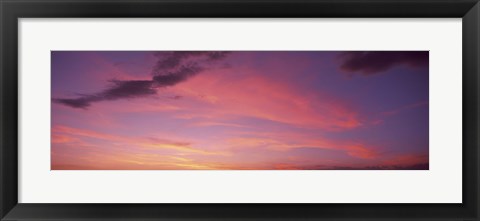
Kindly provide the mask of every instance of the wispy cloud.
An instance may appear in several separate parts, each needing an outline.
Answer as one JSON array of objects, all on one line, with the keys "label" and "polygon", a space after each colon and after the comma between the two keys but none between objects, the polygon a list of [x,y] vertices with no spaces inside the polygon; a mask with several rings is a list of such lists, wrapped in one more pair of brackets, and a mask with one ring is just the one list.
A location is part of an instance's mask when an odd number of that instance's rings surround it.
[{"label": "wispy cloud", "polygon": [[192,142],[186,141],[173,141],[168,139],[148,137],[136,137],[122,136],[105,133],[102,133],[90,130],[75,128],[66,126],[57,125],[52,130],[53,143],[63,143],[83,141],[85,143],[90,143],[82,138],[93,138],[103,140],[112,143],[119,143],[134,146],[139,150],[172,150],[181,152],[198,154],[203,155],[226,155],[226,152],[217,152],[207,151],[201,148],[194,148]]},{"label": "wispy cloud", "polygon": [[187,113],[180,112],[176,113],[176,118],[187,119],[201,118],[212,119],[223,119],[239,117],[247,117],[286,124],[298,127],[321,128],[326,130],[337,131],[354,129],[363,126],[359,114],[349,103],[332,95],[319,93],[314,94],[272,78],[262,77],[262,73],[251,70],[243,70],[243,73],[250,76],[239,79],[225,72],[211,72],[203,74],[201,78],[195,78],[174,88],[175,93],[182,94],[185,98],[195,99],[197,102],[185,103],[183,109],[187,110],[191,109],[196,111]]},{"label": "wispy cloud", "polygon": [[384,112],[382,112],[382,115],[386,116],[390,116],[398,114],[403,111],[409,110],[412,109],[424,106],[428,106],[428,102],[426,101],[421,101],[423,102],[418,102],[402,106],[396,109]]},{"label": "wispy cloud", "polygon": [[338,151],[343,152],[351,157],[365,159],[373,159],[380,156],[378,152],[378,147],[359,142],[338,140],[328,139],[317,136],[288,132],[290,133],[260,133],[256,132],[254,133],[245,133],[237,134],[235,137],[228,140],[226,145],[235,150],[238,150],[250,148],[256,149],[263,148],[276,151],[288,151],[307,147],[315,149],[335,150]]},{"label": "wispy cloud", "polygon": [[154,54],[158,59],[152,70],[152,80],[111,80],[108,88],[100,92],[92,94],[81,94],[76,98],[53,98],[54,102],[66,105],[75,108],[81,108],[85,109],[89,107],[91,103],[103,101],[143,97],[155,95],[158,88],[173,86],[209,68],[210,63],[224,59],[229,52],[215,51],[177,51],[173,52],[159,52]]}]

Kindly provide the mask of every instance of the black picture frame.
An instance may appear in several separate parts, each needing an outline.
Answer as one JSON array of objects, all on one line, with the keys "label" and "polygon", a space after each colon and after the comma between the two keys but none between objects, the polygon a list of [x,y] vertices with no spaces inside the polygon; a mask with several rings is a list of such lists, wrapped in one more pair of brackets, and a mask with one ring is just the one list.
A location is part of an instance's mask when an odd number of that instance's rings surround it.
[{"label": "black picture frame", "polygon": [[[479,220],[479,111],[479,101],[480,5],[477,0],[256,0],[119,0],[115,1],[103,0],[37,0],[0,0],[1,30],[0,80],[1,84],[0,146],[0,220],[193,220],[329,220]],[[46,18],[68,17],[107,18],[132,17],[211,17],[215,18],[238,17],[281,18],[304,17],[354,17],[387,18],[395,17],[416,18],[436,18],[451,17],[462,18],[463,64],[463,138],[463,203],[459,204],[121,204],[32,204],[18,203],[18,66],[18,18]]]}]

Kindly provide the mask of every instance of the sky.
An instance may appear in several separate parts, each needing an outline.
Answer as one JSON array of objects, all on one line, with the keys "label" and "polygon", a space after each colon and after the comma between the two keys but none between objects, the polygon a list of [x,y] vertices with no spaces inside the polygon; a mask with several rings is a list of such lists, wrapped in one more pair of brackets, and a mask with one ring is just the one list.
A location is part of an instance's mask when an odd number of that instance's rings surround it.
[{"label": "sky", "polygon": [[52,108],[51,141],[51,170],[428,170],[429,166],[429,93],[429,51],[51,51]]}]

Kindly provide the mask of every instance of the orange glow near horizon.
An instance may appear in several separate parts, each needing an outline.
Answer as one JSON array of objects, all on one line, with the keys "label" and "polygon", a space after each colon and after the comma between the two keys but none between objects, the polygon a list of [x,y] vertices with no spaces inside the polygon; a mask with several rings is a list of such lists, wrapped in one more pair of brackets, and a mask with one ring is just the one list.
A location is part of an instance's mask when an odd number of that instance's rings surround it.
[{"label": "orange glow near horizon", "polygon": [[339,52],[89,52],[52,52],[52,93],[51,170],[301,170],[388,169],[428,169],[428,67],[417,61],[423,54],[388,54],[390,63],[369,62],[368,58],[377,59],[373,54],[343,54]]}]

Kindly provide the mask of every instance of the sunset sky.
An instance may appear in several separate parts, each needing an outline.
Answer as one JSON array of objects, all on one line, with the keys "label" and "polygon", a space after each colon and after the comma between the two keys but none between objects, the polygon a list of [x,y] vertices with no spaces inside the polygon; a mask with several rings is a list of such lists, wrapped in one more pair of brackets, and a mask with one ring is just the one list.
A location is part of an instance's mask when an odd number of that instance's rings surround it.
[{"label": "sunset sky", "polygon": [[51,170],[58,170],[270,170],[326,170],[428,169],[429,143],[428,130],[429,92],[428,52],[411,52],[405,51],[387,52],[281,51],[174,51],[51,51],[52,91]]}]

